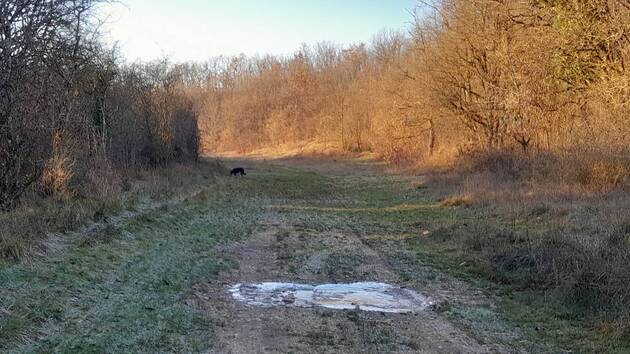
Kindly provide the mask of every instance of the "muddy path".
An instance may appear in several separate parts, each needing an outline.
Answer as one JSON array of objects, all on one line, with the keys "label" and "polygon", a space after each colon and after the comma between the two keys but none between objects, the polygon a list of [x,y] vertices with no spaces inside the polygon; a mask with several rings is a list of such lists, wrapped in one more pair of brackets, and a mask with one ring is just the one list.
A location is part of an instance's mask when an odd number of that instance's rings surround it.
[{"label": "muddy path", "polygon": [[[460,324],[452,322],[442,312],[443,307],[455,303],[465,306],[492,308],[492,301],[479,290],[441,274],[429,266],[409,260],[413,257],[397,241],[397,233],[372,228],[364,223],[334,211],[372,210],[361,206],[368,202],[353,198],[355,190],[377,188],[374,184],[383,183],[376,171],[365,166],[353,166],[332,162],[286,161],[275,162],[283,166],[325,175],[336,190],[324,199],[284,198],[267,200],[253,234],[241,242],[223,246],[218,252],[225,262],[235,266],[221,274],[216,282],[196,284],[188,300],[188,304],[206,313],[215,327],[212,353],[488,353],[525,352],[522,336],[511,329],[496,326],[473,334]],[[435,300],[436,305],[427,310],[411,314],[396,314],[350,310],[281,307],[265,308],[246,305],[235,301],[227,289],[236,283],[291,282],[306,284],[347,283],[358,281],[377,281],[412,289]],[[250,178],[256,178],[276,169],[267,162],[239,161],[247,164],[255,171]],[[413,180],[400,177],[396,183],[412,184]],[[418,274],[431,274],[420,278]]]}]

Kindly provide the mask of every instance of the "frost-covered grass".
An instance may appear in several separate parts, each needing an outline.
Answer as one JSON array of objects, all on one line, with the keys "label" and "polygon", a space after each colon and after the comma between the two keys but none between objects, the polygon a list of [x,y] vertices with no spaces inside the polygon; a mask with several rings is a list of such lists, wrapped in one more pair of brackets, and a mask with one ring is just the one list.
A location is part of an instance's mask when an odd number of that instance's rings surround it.
[{"label": "frost-covered grass", "polygon": [[78,240],[61,254],[37,262],[31,265],[0,265],[0,351],[22,352],[200,352],[211,343],[212,331],[204,315],[185,305],[184,299],[192,284],[213,279],[224,266],[212,250],[217,244],[232,241],[247,236],[255,223],[256,211],[246,202],[232,197],[240,193],[231,185],[222,183],[195,198],[174,206],[144,214],[116,227],[106,242],[86,244]]},{"label": "frost-covered grass", "polygon": [[[442,309],[444,316],[470,331],[473,336],[495,341],[488,333],[521,331],[536,341],[559,342],[566,347],[606,348],[612,351],[623,347],[589,330],[571,307],[565,306],[557,296],[498,283],[488,276],[494,270],[474,257],[485,240],[470,233],[481,231],[513,230],[511,235],[544,231],[544,227],[516,224],[471,208],[442,207],[427,188],[418,188],[406,180],[394,177],[357,174],[329,175],[259,163],[243,178],[220,177],[194,198],[145,213],[102,230],[88,239],[74,239],[62,250],[28,264],[0,263],[0,352],[204,352],[213,345],[213,323],[202,313],[185,303],[194,284],[215,281],[220,271],[230,267],[216,251],[216,246],[248,238],[264,213],[280,213],[308,238],[334,231],[337,235],[352,234],[383,256],[403,281],[422,286],[457,278],[484,289],[497,299],[497,307],[452,302]],[[324,268],[331,279],[343,279],[362,263],[362,258],[345,249],[330,249],[324,261],[331,264]],[[306,250],[286,249],[281,252],[298,267]],[[452,242],[454,237],[461,237],[466,243]]]}]

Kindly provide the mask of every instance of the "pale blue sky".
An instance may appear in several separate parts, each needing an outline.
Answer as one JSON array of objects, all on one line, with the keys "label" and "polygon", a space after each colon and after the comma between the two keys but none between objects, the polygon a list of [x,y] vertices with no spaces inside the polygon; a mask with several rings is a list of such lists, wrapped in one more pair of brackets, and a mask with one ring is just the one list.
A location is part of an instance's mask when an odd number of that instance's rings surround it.
[{"label": "pale blue sky", "polygon": [[257,54],[289,54],[298,49],[301,43],[312,44],[322,41],[329,41],[344,45],[357,42],[369,42],[374,34],[384,29],[406,30],[412,18],[409,12],[414,9],[417,0],[184,0],[180,1],[166,0],[122,0],[122,3],[109,6],[104,10],[108,17],[105,33],[110,42],[118,42],[122,53],[128,60],[150,60],[167,55],[176,61],[204,60],[216,55]]}]

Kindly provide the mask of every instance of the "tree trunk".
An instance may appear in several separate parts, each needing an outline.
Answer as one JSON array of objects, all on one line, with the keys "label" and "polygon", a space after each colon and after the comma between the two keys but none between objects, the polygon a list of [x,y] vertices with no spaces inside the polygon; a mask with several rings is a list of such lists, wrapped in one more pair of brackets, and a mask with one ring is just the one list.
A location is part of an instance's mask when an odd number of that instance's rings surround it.
[{"label": "tree trunk", "polygon": [[429,155],[432,156],[434,155],[436,144],[436,134],[435,130],[434,121],[431,119],[428,120],[429,124]]}]

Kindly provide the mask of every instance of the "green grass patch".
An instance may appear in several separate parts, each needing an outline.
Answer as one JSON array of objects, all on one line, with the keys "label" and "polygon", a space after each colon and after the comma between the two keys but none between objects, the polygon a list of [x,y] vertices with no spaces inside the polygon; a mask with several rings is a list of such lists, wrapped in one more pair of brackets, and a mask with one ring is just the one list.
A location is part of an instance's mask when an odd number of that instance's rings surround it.
[{"label": "green grass patch", "polygon": [[239,190],[231,185],[224,185],[225,191],[209,192],[205,199],[192,200],[167,209],[154,211],[131,220],[106,233],[107,242],[88,242],[77,240],[61,254],[27,265],[4,264],[0,266],[0,350],[7,352],[201,352],[210,347],[212,340],[212,328],[205,315],[185,305],[185,297],[193,284],[213,280],[225,265],[213,251],[217,244],[236,240],[249,234],[254,225],[258,209],[251,200],[227,198],[228,193],[238,196]]}]

